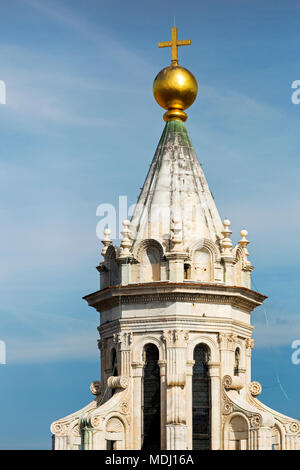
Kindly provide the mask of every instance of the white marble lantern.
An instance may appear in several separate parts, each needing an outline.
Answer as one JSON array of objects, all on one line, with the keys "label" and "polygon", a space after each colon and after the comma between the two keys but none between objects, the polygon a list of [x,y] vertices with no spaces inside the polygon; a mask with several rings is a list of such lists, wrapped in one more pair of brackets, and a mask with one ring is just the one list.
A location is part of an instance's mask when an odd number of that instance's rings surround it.
[{"label": "white marble lantern", "polygon": [[123,236],[120,247],[111,245],[109,229],[105,231],[103,242],[103,259],[98,268],[100,275],[100,290],[85,297],[86,302],[100,313],[99,346],[101,361],[101,377],[90,386],[95,398],[84,408],[51,424],[55,449],[148,449],[152,450],[171,449],[232,449],[300,449],[300,423],[269,408],[258,400],[262,385],[252,380],[251,367],[251,354],[254,343],[252,338],[251,311],[264,302],[265,296],[251,289],[251,272],[253,268],[248,258],[247,230],[241,230],[241,239],[235,247],[232,243],[229,219],[222,223],[201,167],[189,139],[184,122],[177,120],[167,122],[141,192],[131,221],[124,221]]}]

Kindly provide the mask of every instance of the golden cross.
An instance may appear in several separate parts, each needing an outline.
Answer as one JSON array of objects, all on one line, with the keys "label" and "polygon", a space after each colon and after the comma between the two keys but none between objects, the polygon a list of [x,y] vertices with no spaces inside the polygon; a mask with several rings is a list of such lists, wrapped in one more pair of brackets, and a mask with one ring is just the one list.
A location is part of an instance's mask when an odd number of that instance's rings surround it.
[{"label": "golden cross", "polygon": [[177,27],[172,27],[172,41],[164,42],[159,42],[158,45],[159,48],[168,47],[172,47],[172,64],[177,65],[178,63],[178,46],[192,45],[191,44],[191,40],[178,40],[177,37]]}]

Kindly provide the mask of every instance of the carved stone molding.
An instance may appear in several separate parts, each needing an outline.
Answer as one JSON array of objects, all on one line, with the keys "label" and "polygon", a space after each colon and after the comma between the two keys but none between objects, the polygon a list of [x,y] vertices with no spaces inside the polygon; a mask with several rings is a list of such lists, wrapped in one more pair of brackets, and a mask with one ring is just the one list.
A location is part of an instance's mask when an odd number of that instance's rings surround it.
[{"label": "carved stone molding", "polygon": [[[223,415],[227,416],[228,415],[235,412],[242,413],[249,421],[251,430],[252,429],[257,429],[262,426],[263,421],[263,417],[258,413],[254,413],[245,409],[242,408],[232,401],[230,399],[226,393],[227,392],[223,392]],[[228,376],[224,376],[223,381],[223,383],[225,378],[230,377]]]},{"label": "carved stone molding", "polygon": [[224,415],[228,415],[232,413],[233,411],[233,407],[232,403],[228,402],[225,402],[223,405],[223,413]]},{"label": "carved stone molding", "polygon": [[123,414],[128,414],[129,410],[129,405],[127,401],[123,401],[122,403],[121,401],[120,408],[120,412]]},{"label": "carved stone molding", "polygon": [[189,338],[189,332],[186,330],[165,330],[162,335],[162,339],[165,343],[167,348],[170,347],[185,347],[187,346],[187,342]]},{"label": "carved stone molding", "polygon": [[123,432],[123,425],[121,421],[118,417],[112,417],[107,421],[106,426],[106,431],[110,433],[119,433]]},{"label": "carved stone molding", "polygon": [[75,437],[81,437],[81,430],[79,425],[75,425],[77,426],[73,427],[72,431],[72,435]]},{"label": "carved stone molding", "polygon": [[262,424],[262,419],[261,415],[257,414],[252,414],[254,415],[250,416],[250,423],[252,428],[255,429],[259,428]]},{"label": "carved stone molding", "polygon": [[132,361],[131,365],[133,369],[140,369],[144,367],[144,362],[138,361]]},{"label": "carved stone molding", "polygon": [[167,377],[167,383],[168,387],[171,387],[178,386],[182,388],[184,388],[186,381],[186,377],[185,373],[181,373],[183,374],[169,374]]},{"label": "carved stone molding", "polygon": [[92,427],[97,429],[98,427],[98,430],[101,426],[103,419],[104,418],[100,418],[102,417],[95,415],[97,416],[92,416],[91,420],[90,421]]},{"label": "carved stone molding", "polygon": [[[249,313],[256,307],[261,304],[265,297],[261,296],[257,298],[253,295],[253,291],[242,287],[236,289],[236,293],[233,286],[229,291],[230,286],[219,286],[220,292],[204,292],[210,287],[216,289],[216,286],[211,286],[199,283],[198,289],[202,292],[191,292],[191,289],[196,290],[197,284],[189,285],[186,281],[183,286],[177,282],[176,287],[186,289],[180,292],[171,292],[165,289],[173,287],[171,284],[160,286],[166,291],[162,292],[134,293],[130,290],[138,286],[132,285],[124,287],[124,291],[120,289],[120,294],[116,295],[118,291],[101,292],[101,298],[90,300],[86,298],[91,306],[95,307],[100,312],[110,309],[116,306],[124,305],[147,304],[154,302],[177,302],[200,303],[226,305],[230,305]],[[238,289],[247,289],[246,295],[239,295]],[[138,287],[146,289],[149,285],[141,283]],[[150,283],[149,288],[155,288],[155,283]],[[125,292],[126,287],[130,292]]]},{"label": "carved stone molding", "polygon": [[262,391],[262,387],[260,383],[256,381],[252,381],[249,385],[249,391],[251,394],[251,395],[255,397],[260,395]]},{"label": "carved stone molding", "polygon": [[98,338],[97,344],[98,342],[98,347],[101,352],[104,350],[105,350],[107,343],[107,339],[105,338],[100,338],[99,340]]}]

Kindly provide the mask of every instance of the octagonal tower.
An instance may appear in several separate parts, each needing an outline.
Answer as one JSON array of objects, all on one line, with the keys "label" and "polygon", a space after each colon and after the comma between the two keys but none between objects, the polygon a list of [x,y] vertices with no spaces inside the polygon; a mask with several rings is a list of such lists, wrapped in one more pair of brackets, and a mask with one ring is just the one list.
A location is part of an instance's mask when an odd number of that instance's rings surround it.
[{"label": "octagonal tower", "polygon": [[147,450],[174,449],[300,449],[300,423],[265,406],[257,399],[262,385],[251,380],[251,352],[253,347],[251,313],[267,297],[251,289],[251,274],[253,267],[249,260],[247,230],[241,230],[241,239],[235,247],[232,243],[229,219],[222,222],[202,169],[189,138],[184,122],[187,116],[184,110],[191,105],[197,94],[197,83],[192,74],[178,65],[177,45],[187,45],[188,41],[177,41],[177,29],[173,27],[171,43],[160,43],[161,47],[172,46],[172,65],[160,72],[154,81],[154,94],[159,104],[168,110],[164,116],[166,123],[131,220],[125,220],[120,246],[112,246],[109,229],[105,229],[102,253],[103,259],[97,268],[100,273],[100,290],[83,298],[100,313],[99,344],[101,359],[101,378],[92,383],[91,390],[96,397],[87,407],[52,424],[55,449],[143,449]]}]

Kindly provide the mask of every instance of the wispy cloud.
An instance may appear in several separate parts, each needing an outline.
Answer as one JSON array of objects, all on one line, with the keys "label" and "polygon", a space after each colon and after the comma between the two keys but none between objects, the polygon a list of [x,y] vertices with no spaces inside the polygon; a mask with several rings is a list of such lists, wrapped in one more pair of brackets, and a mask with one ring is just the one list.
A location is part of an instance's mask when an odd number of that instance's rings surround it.
[{"label": "wispy cloud", "polygon": [[[33,337],[13,338],[9,339],[6,343],[7,365],[11,363],[37,363],[61,361],[68,360],[95,359],[98,353],[97,344],[97,331],[85,328],[76,331],[74,326],[73,331],[68,334],[65,330],[60,334],[50,335],[44,340],[39,339],[38,336]],[[76,324],[74,318],[72,323]]]},{"label": "wispy cloud", "polygon": [[255,347],[260,348],[265,348],[285,346],[290,346],[295,339],[300,339],[300,325],[299,314],[295,315],[290,314],[284,318],[277,317],[264,323],[257,324],[254,330]]},{"label": "wispy cloud", "polygon": [[23,0],[26,4],[39,11],[50,19],[62,25],[71,29],[92,43],[107,56],[118,64],[122,64],[129,68],[133,67],[135,74],[140,74],[145,77],[148,71],[152,71],[150,63],[136,53],[135,50],[125,46],[124,43],[117,39],[114,34],[105,30],[104,25],[100,23],[97,29],[85,19],[74,11],[65,7],[61,3],[55,2],[49,2],[34,0]]}]

